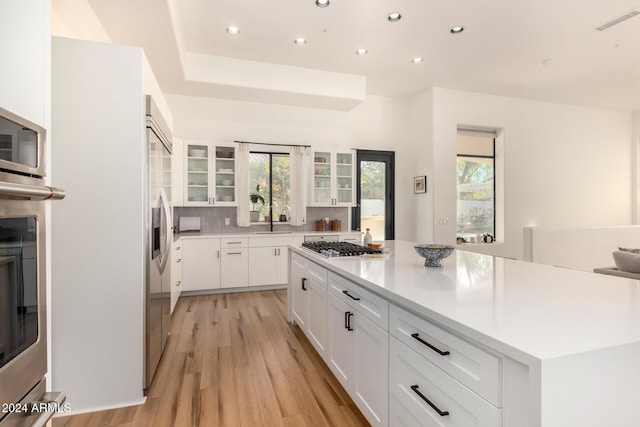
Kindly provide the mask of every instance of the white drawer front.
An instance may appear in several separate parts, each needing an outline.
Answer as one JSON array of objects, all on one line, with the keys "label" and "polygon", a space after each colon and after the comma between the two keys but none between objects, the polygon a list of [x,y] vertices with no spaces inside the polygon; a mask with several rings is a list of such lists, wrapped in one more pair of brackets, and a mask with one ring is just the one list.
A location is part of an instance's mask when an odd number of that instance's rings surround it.
[{"label": "white drawer front", "polygon": [[291,253],[291,267],[294,268],[298,268],[302,270],[305,270],[308,262],[309,261],[305,258],[295,253]]},{"label": "white drawer front", "polygon": [[241,238],[222,238],[220,239],[221,243],[221,248],[247,247],[248,247],[248,238],[244,237],[239,237]]},{"label": "white drawer front", "polygon": [[388,331],[389,309],[389,303],[384,299],[336,274],[329,272],[329,289],[333,292],[348,304],[386,331]]},{"label": "white drawer front", "polygon": [[302,277],[313,280],[318,284],[327,289],[327,270],[324,268],[295,253],[293,253],[291,258],[292,262],[292,268],[297,269],[302,272]]},{"label": "white drawer front", "polygon": [[[392,304],[390,311],[390,333],[426,359],[430,361],[493,404],[498,407],[502,407],[502,362],[500,358],[468,342],[426,320],[404,310]],[[448,353],[442,355],[438,352]]]},{"label": "white drawer front", "polygon": [[294,236],[278,235],[280,236],[252,237],[248,239],[249,247],[283,247],[289,245],[296,246],[300,246],[303,241],[303,236]]},{"label": "white drawer front", "polygon": [[[483,399],[411,349],[393,337],[390,341],[390,392],[397,400],[391,409],[391,419],[414,420],[419,420],[421,426],[430,427],[500,427],[502,423],[502,411]],[[399,417],[396,413],[398,404],[409,412],[411,416]],[[414,425],[408,420],[405,425]]]}]

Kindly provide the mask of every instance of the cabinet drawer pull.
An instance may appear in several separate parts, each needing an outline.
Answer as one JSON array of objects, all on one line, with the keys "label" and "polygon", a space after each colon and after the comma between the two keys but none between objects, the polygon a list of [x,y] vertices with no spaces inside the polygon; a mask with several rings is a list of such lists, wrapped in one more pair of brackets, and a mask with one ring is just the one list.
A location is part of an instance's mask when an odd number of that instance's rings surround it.
[{"label": "cabinet drawer pull", "polygon": [[359,297],[355,297],[349,294],[348,291],[349,290],[346,290],[342,291],[342,292],[349,297],[354,300],[359,301],[360,299]]},{"label": "cabinet drawer pull", "polygon": [[448,416],[450,412],[446,411],[442,411],[425,396],[418,390],[419,386],[417,385],[413,385],[409,387],[423,400],[433,409],[441,416]]},{"label": "cabinet drawer pull", "polygon": [[228,252],[227,255],[242,255],[242,252]]},{"label": "cabinet drawer pull", "polygon": [[302,290],[306,291],[308,289],[305,286],[306,280],[307,280],[306,278],[302,278],[301,282],[302,288]]},{"label": "cabinet drawer pull", "polygon": [[437,348],[436,347],[420,338],[418,333],[413,333],[415,334],[411,334],[411,337],[415,339],[434,351],[443,356],[449,355],[451,353],[448,351],[443,351]]},{"label": "cabinet drawer pull", "polygon": [[351,331],[355,330],[351,327],[351,318],[352,318],[354,314],[351,312],[347,311],[346,313],[345,311],[345,329],[349,330],[347,331]]},{"label": "cabinet drawer pull", "polygon": [[227,242],[227,244],[240,244],[243,242],[239,241],[235,241],[231,242]]}]

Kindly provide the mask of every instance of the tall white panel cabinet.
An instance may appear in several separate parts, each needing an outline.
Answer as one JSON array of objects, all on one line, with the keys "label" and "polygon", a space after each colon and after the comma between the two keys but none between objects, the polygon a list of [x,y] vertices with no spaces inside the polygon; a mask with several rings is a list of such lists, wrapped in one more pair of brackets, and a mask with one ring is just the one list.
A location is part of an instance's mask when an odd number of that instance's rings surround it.
[{"label": "tall white panel cabinet", "polygon": [[90,412],[101,408],[134,405],[143,402],[145,244],[147,239],[143,210],[146,186],[143,167],[146,153],[145,111],[144,94],[151,94],[170,127],[173,120],[141,49],[79,40],[53,37],[52,42],[52,132],[56,138],[51,147],[51,167],[55,172],[55,183],[68,192],[63,202],[51,206],[52,358],[52,389],[64,390],[74,412]]},{"label": "tall white panel cabinet", "polygon": [[49,0],[41,0],[23,1],[0,1],[0,49],[3,65],[0,69],[0,105],[5,109],[37,124],[50,131],[49,91],[50,79],[50,60],[51,8]]}]

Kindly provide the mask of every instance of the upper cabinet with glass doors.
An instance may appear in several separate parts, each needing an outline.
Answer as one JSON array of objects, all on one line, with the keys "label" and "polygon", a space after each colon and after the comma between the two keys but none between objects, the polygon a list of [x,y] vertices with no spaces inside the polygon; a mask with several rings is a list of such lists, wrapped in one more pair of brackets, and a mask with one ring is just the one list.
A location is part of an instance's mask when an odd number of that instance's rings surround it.
[{"label": "upper cabinet with glass doors", "polygon": [[237,206],[237,193],[235,184],[236,156],[236,148],[234,144],[222,145],[211,142],[195,141],[185,141],[184,150],[185,167],[184,172],[184,206]]},{"label": "upper cabinet with glass doors", "polygon": [[314,150],[312,156],[312,162],[311,174],[312,172],[310,206],[353,206],[355,202],[355,152],[350,150]]}]

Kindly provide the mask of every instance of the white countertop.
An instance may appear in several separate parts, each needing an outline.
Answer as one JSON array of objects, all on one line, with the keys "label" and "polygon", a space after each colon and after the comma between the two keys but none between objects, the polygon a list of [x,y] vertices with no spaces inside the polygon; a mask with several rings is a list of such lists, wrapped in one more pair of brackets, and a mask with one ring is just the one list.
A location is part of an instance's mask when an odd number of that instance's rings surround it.
[{"label": "white countertop", "polygon": [[432,319],[477,341],[518,360],[528,361],[532,358],[543,360],[640,341],[640,281],[573,270],[456,250],[444,263],[442,268],[423,267],[424,259],[413,250],[413,243],[402,241],[388,241],[384,243],[392,252],[384,258],[324,258],[306,249],[290,246],[292,250],[394,302]]}]

